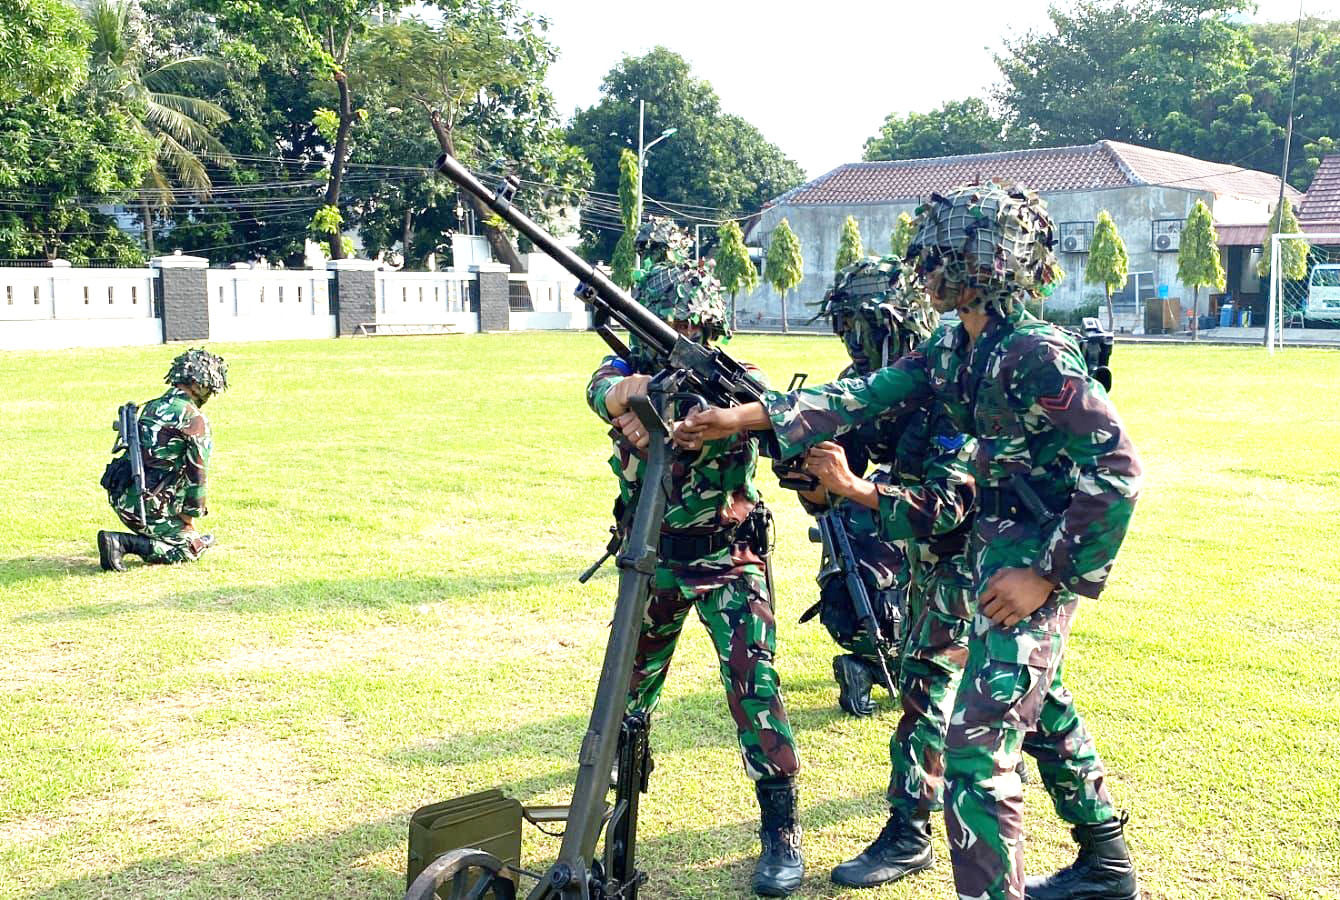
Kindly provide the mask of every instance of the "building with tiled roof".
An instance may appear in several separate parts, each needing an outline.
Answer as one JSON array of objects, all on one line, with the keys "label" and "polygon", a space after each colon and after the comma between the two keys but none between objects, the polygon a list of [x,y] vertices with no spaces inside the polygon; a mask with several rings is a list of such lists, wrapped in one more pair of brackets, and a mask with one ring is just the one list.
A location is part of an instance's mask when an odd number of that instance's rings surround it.
[{"label": "building with tiled roof", "polygon": [[[805,260],[805,280],[788,301],[789,320],[802,323],[813,313],[804,305],[818,301],[831,283],[841,225],[848,215],[857,219],[868,252],[887,252],[890,235],[900,213],[912,213],[929,194],[969,182],[995,179],[1021,183],[1041,194],[1059,226],[1059,253],[1066,277],[1048,303],[1067,308],[1091,304],[1103,296],[1100,286],[1084,284],[1083,271],[1095,220],[1102,209],[1111,214],[1126,245],[1132,278],[1119,298],[1130,329],[1141,327],[1145,301],[1160,296],[1189,307],[1192,294],[1177,280],[1177,256],[1181,227],[1197,199],[1204,200],[1230,239],[1243,244],[1222,242],[1230,290],[1240,297],[1259,295],[1252,250],[1277,201],[1281,183],[1276,175],[1104,139],[1087,145],[908,160],[847,163],[770,201],[753,222],[747,238],[750,244],[764,248],[772,231],[784,216],[800,239]],[[740,305],[740,324],[774,325],[780,318],[781,300],[766,284]],[[1211,307],[1204,289],[1199,294],[1202,315]],[[1295,205],[1302,197],[1296,190],[1286,188]]]},{"label": "building with tiled roof", "polygon": [[1340,233],[1340,153],[1324,157],[1302,201],[1298,215],[1300,230],[1311,233]]}]

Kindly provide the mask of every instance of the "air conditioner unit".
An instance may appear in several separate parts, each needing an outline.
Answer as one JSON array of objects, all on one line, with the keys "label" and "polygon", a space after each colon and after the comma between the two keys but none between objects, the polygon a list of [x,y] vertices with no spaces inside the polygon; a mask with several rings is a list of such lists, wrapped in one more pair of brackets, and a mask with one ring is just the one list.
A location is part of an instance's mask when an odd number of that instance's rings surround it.
[{"label": "air conditioner unit", "polygon": [[1060,227],[1060,248],[1063,252],[1084,253],[1089,251],[1092,238],[1093,222],[1061,222]]},{"label": "air conditioner unit", "polygon": [[1177,252],[1180,247],[1180,239],[1183,221],[1175,219],[1166,219],[1153,221],[1153,232],[1152,249],[1156,252]]}]

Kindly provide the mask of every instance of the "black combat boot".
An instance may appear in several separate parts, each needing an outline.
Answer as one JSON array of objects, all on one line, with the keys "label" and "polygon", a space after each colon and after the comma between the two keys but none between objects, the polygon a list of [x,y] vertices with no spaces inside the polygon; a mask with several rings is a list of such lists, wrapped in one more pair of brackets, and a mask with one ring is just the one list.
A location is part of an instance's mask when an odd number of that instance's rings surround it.
[{"label": "black combat boot", "polygon": [[1129,816],[1123,814],[1097,825],[1080,825],[1072,828],[1072,834],[1079,846],[1078,856],[1073,864],[1048,877],[1031,877],[1026,880],[1025,900],[1138,900],[1139,892],[1134,869],[1122,832]]},{"label": "black combat boot", "polygon": [[885,826],[873,843],[856,857],[840,864],[831,872],[831,879],[836,884],[852,887],[869,887],[891,882],[930,867],[935,861],[930,839],[929,818],[918,813],[910,817],[899,810],[892,810]]},{"label": "black combat boot", "polygon": [[152,544],[148,539],[134,534],[103,531],[98,531],[97,540],[101,569],[108,571],[126,571],[122,557],[128,553],[138,555],[147,560],[152,550]]},{"label": "black combat boot", "polygon": [[876,707],[870,698],[875,679],[869,664],[854,654],[836,656],[833,660],[833,670],[835,679],[839,687],[839,706],[850,715],[861,717],[873,715]]},{"label": "black combat boot", "polygon": [[800,885],[804,875],[804,862],[801,845],[802,830],[797,818],[798,794],[793,777],[778,777],[758,781],[755,785],[761,813],[760,835],[762,850],[752,876],[752,888],[755,893],[764,896],[784,897],[790,894]]}]

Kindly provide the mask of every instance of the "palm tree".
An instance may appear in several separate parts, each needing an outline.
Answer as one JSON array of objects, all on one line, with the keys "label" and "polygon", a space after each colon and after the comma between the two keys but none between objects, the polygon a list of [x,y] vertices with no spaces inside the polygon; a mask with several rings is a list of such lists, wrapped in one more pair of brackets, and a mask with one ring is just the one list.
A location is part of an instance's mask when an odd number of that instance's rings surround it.
[{"label": "palm tree", "polygon": [[182,57],[145,70],[145,61],[135,43],[131,17],[135,0],[94,0],[85,14],[94,37],[91,46],[91,74],[98,89],[116,93],[134,109],[141,110],[137,128],[154,146],[154,160],[147,172],[139,197],[148,252],[154,253],[153,209],[169,209],[174,200],[174,182],[202,199],[209,195],[212,185],[205,163],[231,164],[232,156],[209,130],[231,118],[225,110],[213,102],[173,92],[203,76],[215,75],[223,69],[222,62],[203,56]]}]

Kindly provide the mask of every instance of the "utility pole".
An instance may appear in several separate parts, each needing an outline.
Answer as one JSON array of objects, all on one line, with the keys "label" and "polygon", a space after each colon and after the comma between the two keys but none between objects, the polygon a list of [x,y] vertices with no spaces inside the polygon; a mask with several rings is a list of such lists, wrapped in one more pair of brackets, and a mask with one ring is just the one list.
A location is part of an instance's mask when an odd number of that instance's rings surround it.
[{"label": "utility pole", "polygon": [[[678,128],[667,128],[654,140],[649,145],[644,143],[645,102],[639,99],[638,159],[637,192],[636,204],[637,224],[641,226],[643,215],[643,174],[645,167],[645,155],[655,144],[676,133]],[[640,253],[636,258],[636,264],[640,267]]]}]

